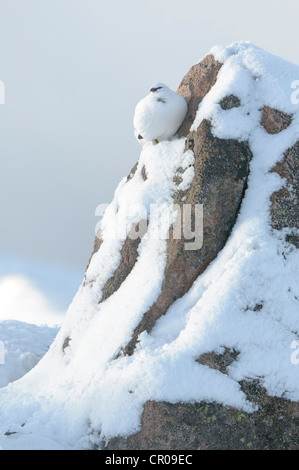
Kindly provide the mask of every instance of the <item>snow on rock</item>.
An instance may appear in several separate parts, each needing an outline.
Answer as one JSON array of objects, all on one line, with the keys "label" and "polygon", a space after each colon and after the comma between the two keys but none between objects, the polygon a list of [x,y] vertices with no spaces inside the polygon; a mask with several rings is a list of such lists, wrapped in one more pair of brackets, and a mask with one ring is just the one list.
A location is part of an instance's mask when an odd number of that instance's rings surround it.
[{"label": "snow on rock", "polygon": [[[23,378],[0,391],[0,445],[10,449],[9,438],[5,433],[15,425],[17,430],[10,448],[22,448],[26,434],[26,446],[36,447],[34,436],[45,439],[49,448],[57,442],[65,448],[89,448],[114,436],[130,434],[138,431],[144,403],[150,400],[174,402],[213,401],[252,413],[256,408],[240,389],[239,380],[257,378],[269,394],[299,401],[299,376],[291,359],[291,344],[298,339],[299,323],[298,309],[299,289],[299,250],[285,242],[285,232],[272,229],[270,218],[270,196],[285,183],[278,174],[270,171],[286,151],[299,140],[299,108],[291,100],[291,84],[299,75],[299,67],[278,58],[249,43],[240,42],[225,48],[214,48],[211,52],[222,65],[216,83],[200,103],[191,131],[196,131],[205,118],[211,121],[214,135],[222,139],[235,139],[249,143],[252,154],[248,184],[237,221],[227,242],[217,257],[199,277],[185,296],[175,301],[150,332],[143,331],[131,356],[120,354],[136,327],[161,290],[166,259],[166,239],[172,216],[161,225],[161,212],[150,212],[151,204],[158,204],[164,216],[173,202],[174,178],[179,167],[184,167],[191,154],[185,151],[185,137],[154,145],[149,143],[143,148],[135,174],[128,182],[122,181],[116,191],[114,199],[106,211],[102,223],[102,245],[92,258],[83,283],[70,307],[64,323],[49,351],[36,367]],[[133,224],[149,217],[147,231],[138,245],[138,258],[133,268],[119,288],[103,302],[99,303],[100,293],[119,265],[123,245]],[[223,348],[236,349],[239,355],[224,374],[195,361],[204,353],[223,350]],[[279,133],[269,135],[261,124],[261,110],[265,105],[292,116],[289,126]],[[231,94],[239,99],[238,107],[221,106],[220,102]],[[191,169],[183,185],[189,185],[193,174]],[[142,177],[142,167],[146,168],[147,180]]]}]

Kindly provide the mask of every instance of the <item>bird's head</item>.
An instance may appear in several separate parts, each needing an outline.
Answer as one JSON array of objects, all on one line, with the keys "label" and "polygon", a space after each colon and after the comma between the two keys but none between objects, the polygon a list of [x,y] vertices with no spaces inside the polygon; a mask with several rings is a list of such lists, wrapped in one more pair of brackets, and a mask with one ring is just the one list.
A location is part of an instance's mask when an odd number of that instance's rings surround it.
[{"label": "bird's head", "polygon": [[168,87],[164,84],[159,82],[157,83],[151,87],[150,92],[153,93],[159,93],[168,89]]}]

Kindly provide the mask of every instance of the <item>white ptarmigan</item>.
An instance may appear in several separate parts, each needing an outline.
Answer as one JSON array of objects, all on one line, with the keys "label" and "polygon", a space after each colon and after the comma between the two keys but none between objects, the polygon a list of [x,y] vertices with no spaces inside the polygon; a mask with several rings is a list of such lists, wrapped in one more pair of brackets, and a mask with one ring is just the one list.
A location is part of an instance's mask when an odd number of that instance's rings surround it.
[{"label": "white ptarmigan", "polygon": [[158,83],[150,89],[150,93],[136,105],[135,111],[133,123],[134,123],[135,136],[141,145],[149,141],[160,142],[158,141],[168,140],[176,134],[186,115],[187,111],[187,104],[184,98],[162,83]]}]

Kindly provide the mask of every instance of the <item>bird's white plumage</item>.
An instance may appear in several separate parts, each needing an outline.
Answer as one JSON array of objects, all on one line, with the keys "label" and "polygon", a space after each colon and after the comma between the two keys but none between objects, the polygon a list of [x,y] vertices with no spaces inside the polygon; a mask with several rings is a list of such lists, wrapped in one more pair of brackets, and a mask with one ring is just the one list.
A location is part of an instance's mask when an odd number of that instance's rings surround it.
[{"label": "bird's white plumage", "polygon": [[168,140],[174,136],[185,118],[187,111],[187,104],[184,98],[172,90],[162,83],[158,83],[151,88],[150,93],[138,103],[135,109],[134,124],[135,136],[142,145],[148,141],[157,141]]}]

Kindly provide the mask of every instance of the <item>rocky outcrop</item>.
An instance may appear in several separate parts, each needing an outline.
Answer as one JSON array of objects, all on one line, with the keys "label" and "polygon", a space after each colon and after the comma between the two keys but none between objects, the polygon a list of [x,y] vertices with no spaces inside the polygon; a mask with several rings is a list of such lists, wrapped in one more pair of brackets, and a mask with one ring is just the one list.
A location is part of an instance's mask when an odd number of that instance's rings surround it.
[{"label": "rocky outcrop", "polygon": [[150,401],[146,403],[143,413],[141,431],[131,436],[115,438],[109,441],[106,449],[137,450],[143,449],[156,450],[280,450],[299,450],[298,434],[299,416],[299,404],[280,398],[269,397],[264,390],[254,382],[240,384],[243,390],[251,400],[258,404],[259,408],[257,412],[249,414],[239,410],[214,403],[201,402],[192,404],[178,403],[174,404]]},{"label": "rocky outcrop", "polygon": [[[201,402],[197,403],[172,403],[150,401],[145,404],[142,419],[141,430],[137,433],[130,436],[112,438],[104,449],[137,450],[141,449],[158,450],[170,449],[175,450],[293,450],[299,450],[299,437],[298,433],[299,417],[299,404],[282,398],[270,397],[264,388],[260,386],[258,380],[253,381],[241,381],[240,385],[247,398],[258,406],[258,411],[249,414],[233,408],[214,403]],[[197,359],[198,363],[219,371],[226,375],[228,367],[238,358],[238,351],[225,349],[223,354],[206,353]]]},{"label": "rocky outcrop", "polygon": [[[224,245],[236,219],[246,185],[251,155],[248,143],[227,139],[219,139],[213,135],[210,121],[204,120],[197,130],[190,132],[190,127],[195,118],[199,103],[210,90],[217,80],[217,76],[222,64],[216,61],[213,56],[209,55],[200,63],[192,67],[180,84],[178,91],[186,100],[188,104],[188,111],[184,121],[178,132],[180,136],[186,136],[185,151],[191,150],[195,157],[194,169],[195,175],[189,189],[185,191],[177,190],[173,196],[175,204],[182,206],[186,204],[191,205],[193,217],[196,203],[204,206],[203,245],[200,249],[185,250],[184,245],[187,241],[182,233],[181,239],[175,239],[172,235],[172,227],[168,242],[167,259],[162,290],[161,294],[149,310],[145,312],[140,323],[136,328],[129,343],[124,348],[122,353],[132,355],[139,335],[145,330],[150,332],[158,319],[162,316],[176,299],[182,297],[190,288],[195,280],[207,267]],[[105,284],[101,301],[104,301],[118,289],[132,269],[137,259],[137,250],[140,239],[134,240],[128,237],[121,251],[122,261],[111,279]],[[223,99],[221,105],[225,110],[239,105],[238,97],[230,96]],[[96,238],[94,253],[101,247],[100,232]],[[136,163],[127,177],[127,182],[133,177],[137,169]],[[179,185],[181,176],[184,170],[178,169],[177,176]],[[143,180],[146,181],[146,170],[144,166],[141,172]]]},{"label": "rocky outcrop", "polygon": [[191,67],[188,73],[186,74],[178,88],[177,92],[183,96],[187,102],[188,106],[187,114],[183,123],[178,131],[178,136],[185,136],[187,135],[194,120],[200,103],[215,83],[217,79],[217,75],[223,63],[216,61],[213,55],[208,55],[199,63]]},{"label": "rocky outcrop", "polygon": [[273,194],[271,198],[272,203],[271,207],[272,227],[277,230],[289,228],[289,232],[286,236],[286,240],[299,248],[299,236],[295,229],[299,230],[299,141],[294,146],[290,148],[285,152],[282,160],[276,164],[272,171],[278,173],[285,181],[283,188]]},{"label": "rocky outcrop", "polygon": [[264,128],[269,134],[277,134],[281,132],[287,128],[291,124],[292,120],[292,116],[289,115],[277,110],[267,106],[262,108],[262,115],[261,124]]},{"label": "rocky outcrop", "polygon": [[[121,354],[133,355],[139,334],[145,330],[150,332],[160,317],[165,314],[174,301],[184,295],[190,288],[195,280],[207,267],[223,247],[234,225],[246,187],[251,153],[248,143],[230,139],[220,139],[213,134],[211,122],[207,119],[202,121],[197,130],[190,131],[199,104],[215,83],[222,64],[209,55],[203,61],[191,68],[180,84],[178,91],[188,102],[188,112],[178,134],[186,138],[185,151],[192,151],[194,155],[194,177],[190,187],[182,192],[179,187],[184,169],[178,169],[175,181],[179,188],[173,195],[174,201],[177,205],[189,204],[193,207],[197,204],[204,204],[203,244],[200,249],[184,250],[185,238],[176,239],[171,235],[168,240],[166,265],[161,293],[149,310],[144,312],[143,317]],[[269,397],[264,389],[257,382],[241,381],[240,385],[248,399],[259,406],[258,411],[249,414],[217,403],[171,403],[150,401],[145,404],[140,431],[133,435],[112,438],[107,444],[106,449],[299,449],[298,435],[299,405],[282,398]],[[299,229],[299,142],[286,151],[282,160],[271,170],[286,179],[284,187],[271,196],[272,227],[277,230],[285,228]],[[102,302],[116,291],[133,268],[138,256],[138,240],[132,240],[128,238],[123,245],[121,262],[114,275],[104,286]],[[268,134],[276,134],[286,129],[292,123],[292,116],[265,106],[261,111],[261,125]],[[207,353],[196,359],[198,363],[226,374],[229,366],[237,359],[239,351],[226,349],[223,354]],[[241,102],[236,95],[228,95],[218,102],[224,112],[240,106]],[[296,230],[290,230],[286,240],[299,248],[299,238]],[[137,163],[128,175],[128,182],[137,170]],[[147,176],[145,166],[142,170],[142,178],[146,182]],[[100,240],[95,243],[95,252],[100,246]],[[255,312],[263,306],[257,305]]]},{"label": "rocky outcrop", "polygon": [[251,154],[247,144],[231,140],[220,139],[213,136],[210,122],[205,120],[196,131],[192,131],[187,135],[186,148],[193,151],[195,158],[194,168],[195,174],[190,188],[186,191],[177,191],[174,195],[174,201],[181,206],[189,204],[193,211],[196,204],[203,204],[203,214],[204,218],[203,231],[203,245],[200,249],[184,250],[184,244],[188,241],[183,237],[175,240],[171,232],[168,242],[167,259],[161,295],[148,311],[144,313],[142,320],[136,329],[129,344],[124,349],[124,354],[132,354],[139,334],[143,331],[151,331],[158,318],[165,313],[172,303],[188,291],[197,277],[202,273],[222,248],[234,224],[246,185]]}]

